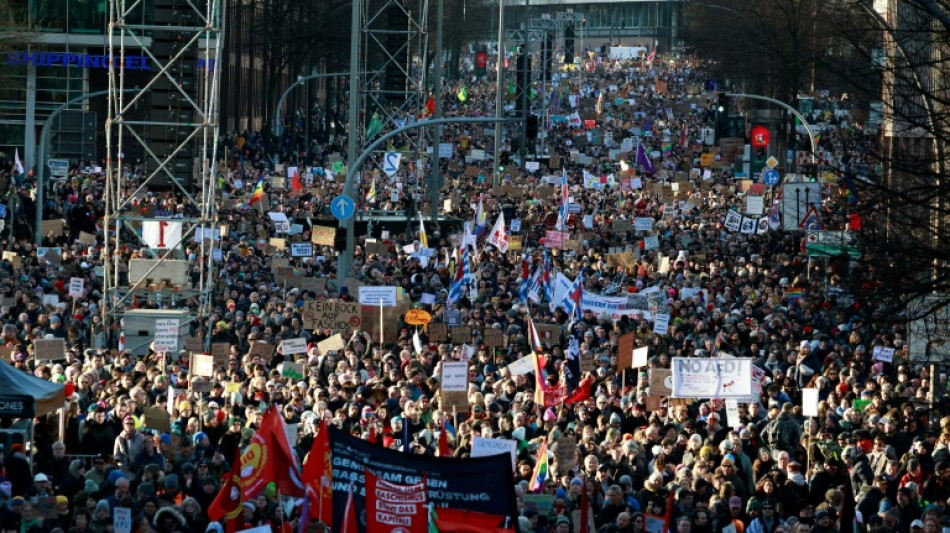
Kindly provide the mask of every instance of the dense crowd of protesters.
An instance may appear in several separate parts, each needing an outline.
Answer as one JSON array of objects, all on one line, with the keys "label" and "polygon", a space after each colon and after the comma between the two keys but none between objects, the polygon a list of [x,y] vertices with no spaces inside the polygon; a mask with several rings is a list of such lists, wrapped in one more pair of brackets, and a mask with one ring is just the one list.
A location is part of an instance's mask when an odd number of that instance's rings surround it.
[{"label": "dense crowd of protesters", "polygon": [[[543,100],[554,117],[595,109],[594,142],[572,123],[554,122],[537,142],[566,167],[572,201],[580,207],[567,222],[580,246],[543,253],[545,232],[556,223],[561,195],[542,196],[543,176],[561,176],[546,155],[535,172],[508,172],[504,180],[524,193],[493,195],[491,163],[462,161],[475,150],[492,151],[492,131],[461,125],[444,129],[454,157],[441,161],[451,219],[472,220],[483,203],[489,225],[503,209],[516,214],[532,266],[584,279],[584,292],[618,295],[658,292],[671,317],[668,334],[656,334],[645,313],[614,317],[586,310],[578,316],[560,302],[522,300],[522,251],[503,253],[479,241],[472,268],[478,282],[449,306],[447,300],[458,259],[451,223],[427,224],[428,245],[439,253],[425,263],[402,248],[419,240],[416,222],[378,238],[387,251],[369,253],[365,235],[359,236],[352,282],[335,279],[336,257],[331,247],[318,246],[314,258],[290,258],[265,246],[275,227],[259,207],[239,209],[263,173],[268,205],[305,229],[288,240],[309,242],[312,222],[329,218],[328,200],[340,193],[342,179],[326,172],[307,176],[305,191],[274,186],[262,135],[245,131],[221,138],[229,156],[219,180],[222,259],[214,263],[211,315],[194,322],[194,337],[232,344],[228,364],[216,369],[208,392],[192,392],[189,352],[132,354],[114,349],[120,330],[103,328],[104,308],[111,306],[103,282],[104,177],[89,167],[75,167],[68,180],[54,184],[45,206],[34,205],[32,176],[4,176],[10,194],[21,199],[3,232],[5,257],[0,263],[3,339],[16,369],[71,387],[60,435],[57,414],[36,419],[31,442],[14,441],[2,453],[0,524],[6,532],[113,532],[114,508],[132,508],[132,532],[222,531],[206,514],[238,449],[247,443],[262,420],[262,401],[279,405],[286,422],[300,424],[294,451],[302,462],[322,418],[358,436],[401,450],[407,424],[412,453],[433,454],[446,426],[454,456],[467,457],[475,435],[513,439],[519,442],[516,472],[520,532],[656,532],[656,516],[677,533],[934,533],[950,530],[950,419],[938,396],[946,390],[946,374],[936,375],[937,404],[930,400],[931,367],[910,361],[904,323],[876,312],[871,283],[839,261],[809,261],[802,252],[801,233],[771,228],[755,235],[725,229],[725,213],[753,194],[729,164],[695,175],[702,152],[701,131],[716,119],[702,64],[681,59],[670,62],[619,62],[591,57],[582,72],[566,74]],[[460,359],[464,348],[402,323],[390,324],[397,339],[382,346],[368,331],[349,335],[345,349],[321,354],[315,344],[337,332],[305,330],[300,308],[307,299],[355,300],[356,283],[402,287],[412,305],[432,312],[434,323],[445,322],[450,306],[473,332],[468,412],[453,414],[439,408],[440,361]],[[651,390],[650,370],[670,367],[671,357],[750,357],[762,372],[761,396],[738,404],[738,418],[729,422],[724,401],[673,398]],[[535,403],[533,374],[513,375],[507,366],[530,353],[528,310],[534,323],[561,326],[560,341],[543,343],[549,384],[564,380],[567,340],[574,334],[590,367],[583,377],[591,386],[591,399],[547,408]],[[372,186],[378,195],[360,207],[428,212],[421,168],[404,166],[396,180],[363,181],[361,201]],[[276,533],[294,528],[301,509],[271,489],[243,506],[246,526],[270,525]],[[469,78],[445,92],[446,116],[490,116],[495,112],[493,83]],[[282,378],[280,351],[270,358],[250,355],[250,345],[302,337],[309,343],[304,379]],[[660,248],[640,251],[634,264],[617,265],[609,256],[639,246],[644,235],[614,229],[614,220],[652,217]],[[856,125],[825,129],[823,147],[856,165],[864,155],[852,146],[872,141]],[[656,171],[610,159],[602,139],[610,132],[617,147],[637,129]],[[618,370],[618,338],[629,331],[649,350],[648,368]],[[178,192],[151,188],[137,202],[185,216],[197,210]],[[346,149],[339,139],[283,161],[288,165],[327,167]],[[850,220],[837,184],[824,181],[822,213],[827,228]],[[304,277],[330,278],[325,291],[290,288],[275,277],[278,256]],[[198,297],[140,294],[129,307],[201,309]],[[541,441],[551,449],[552,467],[539,499],[528,490]],[[31,241],[33,209],[68,223],[44,236],[42,258]],[[36,361],[32,340],[62,337],[68,347],[63,361]],[[649,185],[672,181],[681,172],[696,186],[674,202]],[[554,443],[567,434],[577,438],[576,466],[562,469]],[[154,405],[173,412],[167,431],[147,427],[143,412]],[[817,416],[803,416],[802,389],[818,389]],[[124,273],[130,259],[146,256],[139,246],[126,244],[115,257]],[[69,277],[85,278],[84,295],[73,305],[65,295]],[[506,347],[485,347],[483,330],[501,329]],[[199,244],[186,243],[184,256],[200,271]],[[611,177],[605,186],[585,187],[584,172]],[[873,359],[877,347],[894,349],[891,362]],[[621,187],[621,177],[636,175],[645,187]],[[130,192],[143,169],[132,167],[127,173]],[[390,144],[396,148],[419,139],[406,136]],[[79,240],[82,232],[96,235],[95,245]]]}]

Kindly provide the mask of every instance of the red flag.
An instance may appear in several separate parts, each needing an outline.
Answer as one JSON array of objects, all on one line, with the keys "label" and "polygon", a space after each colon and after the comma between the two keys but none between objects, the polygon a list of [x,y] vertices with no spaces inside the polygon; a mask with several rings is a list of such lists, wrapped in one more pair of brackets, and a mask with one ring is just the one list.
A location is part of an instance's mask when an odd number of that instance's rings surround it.
[{"label": "red flag", "polygon": [[303,190],[303,186],[300,179],[299,174],[297,170],[295,170],[292,180],[292,186],[291,188],[292,192],[299,192]]},{"label": "red flag", "polygon": [[285,495],[302,498],[306,493],[299,469],[290,448],[281,418],[273,405],[265,414],[261,424],[241,458],[243,468],[242,473],[243,495],[246,500],[254,499],[270,481],[276,483],[279,492]]},{"label": "red flag", "polygon": [[443,419],[441,423],[441,427],[440,432],[438,446],[438,457],[451,457],[451,450],[449,446],[448,440],[448,436],[447,432],[445,428],[445,420]]},{"label": "red flag", "polygon": [[504,529],[505,516],[445,507],[436,509],[434,513],[434,521],[438,531],[450,531],[454,533],[499,533],[503,532],[510,533],[511,529]]},{"label": "red flag", "polygon": [[234,533],[243,527],[243,512],[240,469],[241,471],[241,455],[239,449],[235,455],[231,470],[221,478],[224,483],[214,500],[210,504],[207,510],[208,517],[213,521],[218,521],[226,518],[225,529],[226,533]]},{"label": "red flag", "polygon": [[353,483],[351,482],[347,492],[347,497],[344,510],[344,522],[340,533],[358,533],[357,524],[357,515],[353,495]]},{"label": "red flag", "polygon": [[592,380],[589,376],[582,380],[573,393],[564,399],[564,404],[571,404],[586,401],[591,398]]},{"label": "red flag", "polygon": [[406,533],[426,533],[428,528],[427,497],[426,481],[422,481],[412,485],[398,485],[379,478],[368,469],[364,468],[366,500],[366,532],[387,531],[398,531]]},{"label": "red flag", "polygon": [[331,486],[332,474],[332,464],[330,458],[330,450],[327,425],[325,419],[323,419],[303,467],[303,478],[307,484],[307,493],[310,499],[310,514],[311,518],[317,519],[332,527],[332,490]]},{"label": "red flag", "polygon": [[425,115],[434,115],[436,107],[435,103],[434,96],[430,96],[426,104],[426,110]]}]

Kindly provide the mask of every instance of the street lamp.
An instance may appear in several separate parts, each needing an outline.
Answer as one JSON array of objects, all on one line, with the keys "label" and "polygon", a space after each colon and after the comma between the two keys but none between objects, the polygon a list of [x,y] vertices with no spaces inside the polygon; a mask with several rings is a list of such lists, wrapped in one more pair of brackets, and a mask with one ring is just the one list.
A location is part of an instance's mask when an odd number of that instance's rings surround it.
[{"label": "street lamp", "polygon": [[[298,76],[297,80],[292,84],[283,92],[276,105],[272,117],[272,126],[271,130],[272,134],[275,138],[280,135],[278,131],[279,114],[285,100],[291,91],[300,85],[310,80],[320,78],[325,78],[351,75],[347,72],[339,72],[335,73],[312,74],[308,76]],[[278,163],[275,153],[275,165]]]},{"label": "street lamp", "polygon": [[[46,173],[48,169],[46,162],[46,149],[49,141],[50,127],[57,116],[68,107],[76,103],[100,96],[108,95],[111,90],[104,90],[78,96],[67,101],[59,106],[47,117],[42,129],[38,149],[38,156],[36,164],[36,201],[34,235],[34,241],[38,246],[42,241],[42,221],[46,182]],[[131,89],[122,89],[122,93],[137,93],[141,91],[138,87]]]}]

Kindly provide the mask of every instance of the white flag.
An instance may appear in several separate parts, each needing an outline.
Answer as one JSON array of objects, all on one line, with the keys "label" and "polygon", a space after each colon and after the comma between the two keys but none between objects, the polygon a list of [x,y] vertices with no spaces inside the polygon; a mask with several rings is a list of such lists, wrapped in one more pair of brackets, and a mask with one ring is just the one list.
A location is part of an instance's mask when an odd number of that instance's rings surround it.
[{"label": "white flag", "polygon": [[503,213],[499,213],[499,216],[494,226],[488,239],[488,244],[494,245],[498,250],[504,253],[507,253],[508,247],[508,239],[505,226],[505,222]]},{"label": "white flag", "polygon": [[25,174],[25,172],[23,164],[19,157],[18,148],[15,148],[15,169],[18,174]]}]

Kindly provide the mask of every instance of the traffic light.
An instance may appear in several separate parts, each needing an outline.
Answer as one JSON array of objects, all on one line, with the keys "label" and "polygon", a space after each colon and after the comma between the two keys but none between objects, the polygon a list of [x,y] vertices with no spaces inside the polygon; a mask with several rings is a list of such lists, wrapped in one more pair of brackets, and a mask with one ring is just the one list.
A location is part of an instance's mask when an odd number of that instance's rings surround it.
[{"label": "traffic light", "polygon": [[532,140],[537,139],[539,130],[539,120],[537,115],[528,115],[526,125],[526,133],[527,139]]},{"label": "traffic light", "polygon": [[510,164],[510,153],[507,151],[501,151],[499,155],[499,171],[504,171],[505,167]]},{"label": "traffic light", "polygon": [[729,99],[725,93],[719,93],[715,110],[716,115],[715,131],[717,142],[720,138],[729,136],[729,116],[730,112],[729,103]]},{"label": "traffic light", "polygon": [[767,158],[767,150],[765,146],[760,146],[755,148],[754,153],[754,158],[755,162],[760,163],[764,163]]}]

